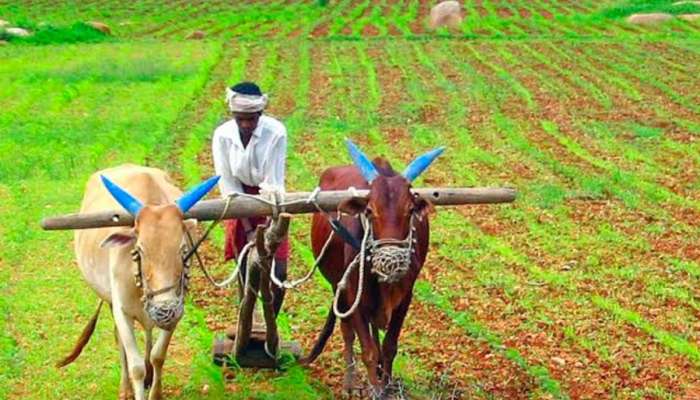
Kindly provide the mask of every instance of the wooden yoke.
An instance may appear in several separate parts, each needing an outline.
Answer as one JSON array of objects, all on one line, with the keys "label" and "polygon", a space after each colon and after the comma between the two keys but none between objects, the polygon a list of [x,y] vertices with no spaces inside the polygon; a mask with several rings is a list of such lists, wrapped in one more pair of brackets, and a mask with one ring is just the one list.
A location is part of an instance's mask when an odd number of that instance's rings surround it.
[{"label": "wooden yoke", "polygon": [[[274,207],[251,196],[241,196],[231,200],[228,206],[226,199],[204,200],[199,202],[189,211],[184,215],[185,219],[192,218],[201,221],[248,217],[255,216],[269,216],[274,214]],[[508,188],[417,188],[411,190],[437,206],[444,206],[470,204],[505,203],[514,201],[516,197],[516,190]],[[83,214],[70,214],[45,218],[41,223],[42,228],[46,230],[87,229],[114,226],[133,226],[134,217],[124,210],[107,210],[98,212]],[[369,190],[320,191],[315,196],[315,204],[306,200],[311,197],[312,192],[296,192],[286,193],[283,198],[288,204],[284,206],[284,211],[293,214],[314,213],[318,211],[317,206],[325,211],[332,212],[337,210],[339,204],[351,198],[368,196]]]}]

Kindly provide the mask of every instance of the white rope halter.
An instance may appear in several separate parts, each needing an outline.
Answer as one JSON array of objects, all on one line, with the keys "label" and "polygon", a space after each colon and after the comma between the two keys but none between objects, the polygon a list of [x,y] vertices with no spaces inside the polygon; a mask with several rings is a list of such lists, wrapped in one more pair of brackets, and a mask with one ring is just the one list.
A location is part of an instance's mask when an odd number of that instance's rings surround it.
[{"label": "white rope halter", "polygon": [[[412,256],[415,251],[414,245],[416,241],[414,237],[414,214],[411,215],[409,232],[406,238],[402,240],[392,239],[374,239],[371,222],[365,214],[361,214],[360,219],[363,226],[364,233],[359,252],[347,268],[338,284],[334,297],[333,308],[336,317],[343,319],[351,315],[358,307],[364,288],[364,271],[366,262],[371,262],[372,266],[371,272],[378,274],[380,282],[392,283],[401,279],[409,270]],[[358,288],[354,301],[347,311],[341,312],[338,307],[341,290],[346,290],[349,276],[358,264]]]}]

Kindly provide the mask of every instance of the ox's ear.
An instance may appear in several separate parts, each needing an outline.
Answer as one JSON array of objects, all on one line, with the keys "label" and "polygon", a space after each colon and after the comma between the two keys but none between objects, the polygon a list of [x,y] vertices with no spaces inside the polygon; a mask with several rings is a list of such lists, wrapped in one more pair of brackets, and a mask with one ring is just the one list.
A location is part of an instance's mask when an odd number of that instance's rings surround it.
[{"label": "ox's ear", "polygon": [[368,198],[360,197],[354,197],[343,201],[339,204],[338,209],[341,212],[350,215],[356,215],[363,212],[366,208],[369,201]]},{"label": "ox's ear", "polygon": [[414,194],[414,202],[413,211],[421,220],[427,216],[435,211],[435,209],[431,202],[418,194]]},{"label": "ox's ear", "polygon": [[116,232],[110,235],[101,242],[100,245],[101,248],[107,248],[123,246],[128,245],[132,243],[136,240],[136,236],[133,230],[128,232]]}]

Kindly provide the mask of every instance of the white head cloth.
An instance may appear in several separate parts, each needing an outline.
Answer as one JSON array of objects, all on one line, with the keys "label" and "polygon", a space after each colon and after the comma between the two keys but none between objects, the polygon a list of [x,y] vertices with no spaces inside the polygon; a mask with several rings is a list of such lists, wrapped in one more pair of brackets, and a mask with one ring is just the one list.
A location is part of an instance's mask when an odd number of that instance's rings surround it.
[{"label": "white head cloth", "polygon": [[252,95],[242,94],[234,91],[229,88],[226,88],[226,102],[229,108],[233,112],[249,113],[260,112],[264,110],[268,102],[268,96],[265,94],[259,95]]}]

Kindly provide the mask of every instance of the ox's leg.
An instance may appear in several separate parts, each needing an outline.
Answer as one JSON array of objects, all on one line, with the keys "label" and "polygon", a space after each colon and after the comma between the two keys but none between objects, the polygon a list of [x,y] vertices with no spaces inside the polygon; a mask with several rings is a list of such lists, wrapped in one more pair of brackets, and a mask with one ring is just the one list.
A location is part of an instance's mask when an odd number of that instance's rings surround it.
[{"label": "ox's leg", "polygon": [[168,331],[162,330],[151,352],[150,357],[153,367],[154,374],[152,388],[149,396],[149,400],[158,400],[162,398],[162,368],[165,360],[168,347],[174,331]]},{"label": "ox's leg", "polygon": [[407,293],[407,294],[396,310],[392,315],[383,343],[381,353],[382,358],[383,376],[384,383],[386,384],[390,382],[392,378],[392,364],[397,352],[398,340],[402,326],[412,300],[412,290]]},{"label": "ox's leg", "polygon": [[144,400],[144,381],[146,374],[145,362],[139,353],[133,330],[133,319],[123,313],[121,304],[117,299],[113,299],[113,314],[119,336],[119,338],[126,355],[129,376],[131,380],[133,390],[136,400]]},{"label": "ox's leg", "polygon": [[379,337],[379,330],[377,326],[370,322],[371,331],[372,335],[375,345],[379,351],[378,366],[378,371],[379,379],[382,379],[383,373],[383,369],[382,364],[383,360],[382,353],[381,354],[382,349]]},{"label": "ox's leg", "polygon": [[351,396],[353,395],[353,391],[356,387],[355,359],[353,346],[355,338],[355,334],[352,326],[350,322],[345,320],[341,320],[341,330],[344,342],[344,347],[343,354],[346,365],[346,369],[343,386],[344,390]]},{"label": "ox's leg", "polygon": [[369,322],[361,314],[358,310],[351,315],[351,322],[353,327],[359,338],[362,350],[362,358],[368,373],[368,378],[372,387],[370,398],[377,398],[381,396],[382,390],[382,386],[378,376],[379,350],[370,332]]},{"label": "ox's leg", "polygon": [[147,388],[151,387],[153,380],[153,367],[150,360],[150,356],[152,347],[152,329],[145,329],[145,350],[144,355],[145,361],[146,375],[144,381],[144,387]]},{"label": "ox's leg", "polygon": [[119,349],[120,357],[121,370],[121,374],[119,396],[119,400],[132,400],[134,396],[131,384],[129,380],[128,369],[128,365],[125,351],[120,339],[119,338],[119,334],[116,326],[114,332],[116,342]]}]

